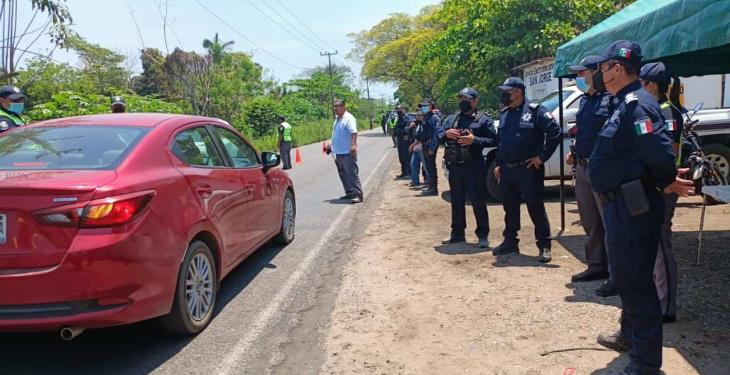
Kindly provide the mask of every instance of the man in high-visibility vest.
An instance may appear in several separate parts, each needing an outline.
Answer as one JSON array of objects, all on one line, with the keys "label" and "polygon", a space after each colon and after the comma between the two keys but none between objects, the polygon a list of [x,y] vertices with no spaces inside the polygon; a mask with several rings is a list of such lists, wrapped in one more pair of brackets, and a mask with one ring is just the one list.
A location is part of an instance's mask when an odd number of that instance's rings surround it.
[{"label": "man in high-visibility vest", "polygon": [[3,86],[0,90],[0,133],[1,133],[11,128],[17,127],[25,124],[20,116],[24,110],[25,97],[20,90],[20,89],[14,86]]},{"label": "man in high-visibility vest", "polygon": [[397,142],[395,132],[398,120],[398,117],[397,112],[393,111],[394,112],[391,112],[387,121],[388,123],[388,132],[390,135],[392,139],[393,144],[393,148],[397,148]]},{"label": "man in high-visibility vest", "polygon": [[292,169],[291,160],[291,156],[290,154],[291,150],[292,138],[292,128],[290,124],[286,122],[285,116],[279,116],[278,119],[280,125],[278,129],[279,138],[278,139],[278,146],[282,161],[284,170]]}]

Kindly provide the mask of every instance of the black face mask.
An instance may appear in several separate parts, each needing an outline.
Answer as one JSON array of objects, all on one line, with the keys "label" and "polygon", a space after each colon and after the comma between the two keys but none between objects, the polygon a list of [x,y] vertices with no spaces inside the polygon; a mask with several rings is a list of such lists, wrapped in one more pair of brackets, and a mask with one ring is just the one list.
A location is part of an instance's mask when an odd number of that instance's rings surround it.
[{"label": "black face mask", "polygon": [[508,106],[512,103],[511,94],[512,93],[506,92],[505,92],[501,94],[500,100],[503,105]]},{"label": "black face mask", "polygon": [[603,79],[603,75],[601,71],[599,69],[592,73],[593,87],[597,92],[603,92],[606,90],[605,85]]},{"label": "black face mask", "polygon": [[459,107],[462,112],[467,112],[471,111],[472,107],[471,101],[467,100],[462,100],[458,102],[459,106]]}]

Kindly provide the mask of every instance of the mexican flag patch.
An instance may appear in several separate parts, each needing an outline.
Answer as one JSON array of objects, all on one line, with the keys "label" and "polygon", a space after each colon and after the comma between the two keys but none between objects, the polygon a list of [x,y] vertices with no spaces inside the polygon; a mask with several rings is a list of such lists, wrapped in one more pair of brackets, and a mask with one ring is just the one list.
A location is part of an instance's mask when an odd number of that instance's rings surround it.
[{"label": "mexican flag patch", "polygon": [[669,120],[665,120],[665,123],[668,131],[676,131],[678,130],[677,121],[673,119]]},{"label": "mexican flag patch", "polygon": [[654,131],[652,120],[648,118],[647,118],[636,121],[634,124],[637,135],[641,135],[650,134]]}]

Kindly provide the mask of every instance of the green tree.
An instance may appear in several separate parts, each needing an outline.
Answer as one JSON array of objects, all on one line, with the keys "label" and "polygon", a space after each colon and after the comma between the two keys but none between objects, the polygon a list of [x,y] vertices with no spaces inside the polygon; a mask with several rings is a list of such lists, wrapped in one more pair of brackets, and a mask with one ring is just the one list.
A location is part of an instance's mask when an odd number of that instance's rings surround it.
[{"label": "green tree", "polygon": [[36,57],[31,59],[27,60],[24,70],[18,72],[18,80],[22,85],[27,97],[26,105],[30,108],[36,103],[43,103],[51,100],[52,96],[57,93],[63,91],[88,92],[94,92],[95,86],[91,78],[80,70],[75,68],[68,64],[64,63],[57,63],[41,57]]},{"label": "green tree", "polygon": [[445,0],[441,5],[425,7],[415,18],[402,14],[391,15],[368,30],[352,35],[354,47],[349,57],[363,62],[362,74],[375,80],[397,84],[399,101],[412,105],[424,96],[432,97],[447,110],[454,109],[455,93],[465,86],[473,86],[483,94],[483,107],[495,109],[499,106],[493,88],[508,75],[513,67],[542,57],[553,56],[557,47],[632,2],[628,0],[477,0],[471,1]]},{"label": "green tree", "polygon": [[218,63],[223,57],[227,49],[232,46],[236,42],[230,41],[223,43],[222,44],[219,38],[218,33],[214,33],[216,34],[212,40],[208,39],[204,39],[202,44],[204,48],[208,51],[208,53],[212,58],[214,63]]},{"label": "green tree", "polygon": [[124,61],[124,56],[102,47],[96,44],[90,43],[80,36],[75,34],[67,39],[68,46],[75,51],[81,60],[83,73],[91,78],[94,84],[94,92],[106,95],[109,95],[116,90],[129,88],[129,73],[121,66]]},{"label": "green tree", "polygon": [[[42,56],[31,49],[43,34],[47,34],[54,45],[62,47],[66,47],[66,41],[71,33],[69,26],[73,21],[64,0],[29,0],[33,13],[26,24],[19,24],[19,0],[3,0],[0,9],[0,27],[3,31],[3,38],[0,42],[0,64],[2,68],[0,75],[0,80],[10,83],[17,74],[16,70],[26,54]],[[40,23],[41,27],[36,27],[35,21]],[[41,14],[41,18],[36,17]]]},{"label": "green tree", "polygon": [[244,120],[248,128],[241,129],[241,125],[238,126],[244,133],[252,135],[254,137],[260,137],[273,134],[277,116],[280,111],[278,103],[273,98],[266,96],[260,96],[251,99],[245,103],[244,110]]},{"label": "green tree", "polygon": [[[152,48],[146,48],[141,51],[140,58],[142,66],[142,73],[132,78],[132,89],[138,94],[143,96],[150,95],[160,95],[165,94],[168,86],[167,78],[164,67],[165,62],[165,58],[159,49]],[[172,97],[176,95],[168,95]]]},{"label": "green tree", "polygon": [[263,71],[260,65],[254,63],[249,55],[241,52],[224,53],[212,68],[213,72],[212,76],[213,82],[210,93],[211,104],[209,110],[209,115],[236,122],[241,115],[244,103],[254,97],[264,95]]}]

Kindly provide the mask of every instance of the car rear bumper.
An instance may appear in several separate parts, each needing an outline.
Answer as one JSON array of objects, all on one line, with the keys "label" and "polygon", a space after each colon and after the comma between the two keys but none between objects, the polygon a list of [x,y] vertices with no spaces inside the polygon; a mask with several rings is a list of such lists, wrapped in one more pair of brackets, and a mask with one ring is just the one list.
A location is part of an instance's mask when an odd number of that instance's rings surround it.
[{"label": "car rear bumper", "polygon": [[159,316],[169,312],[174,294],[176,277],[179,266],[170,251],[161,250],[161,246],[154,246],[152,238],[138,235],[133,237],[118,229],[88,230],[76,236],[70,249],[59,265],[39,270],[0,270],[0,330],[6,331],[25,330],[54,330],[66,326],[75,326],[90,328],[127,324]]}]

